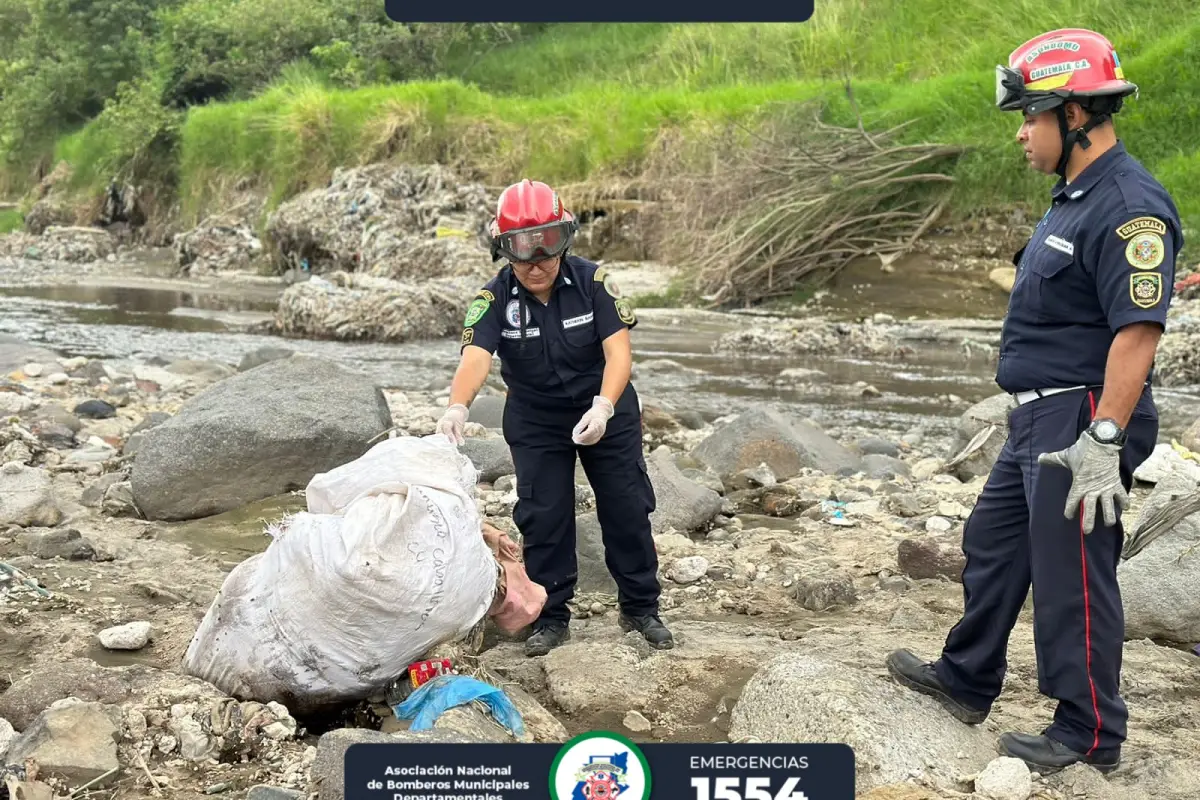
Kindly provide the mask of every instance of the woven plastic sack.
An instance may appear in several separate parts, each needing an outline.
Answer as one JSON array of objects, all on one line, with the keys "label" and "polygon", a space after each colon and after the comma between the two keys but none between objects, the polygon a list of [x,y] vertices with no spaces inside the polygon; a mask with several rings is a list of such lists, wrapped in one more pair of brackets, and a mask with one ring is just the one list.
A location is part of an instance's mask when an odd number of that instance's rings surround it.
[{"label": "woven plastic sack", "polygon": [[239,564],[228,576],[197,631],[184,658],[183,669],[238,699],[283,702],[294,713],[308,713],[342,702],[359,700],[381,689],[431,648],[464,635],[487,613],[496,593],[497,563],[480,533],[481,520],[473,497],[478,476],[470,461],[443,436],[384,439],[356,460],[314,476],[306,488],[307,511],[292,515],[279,527],[266,551]]}]

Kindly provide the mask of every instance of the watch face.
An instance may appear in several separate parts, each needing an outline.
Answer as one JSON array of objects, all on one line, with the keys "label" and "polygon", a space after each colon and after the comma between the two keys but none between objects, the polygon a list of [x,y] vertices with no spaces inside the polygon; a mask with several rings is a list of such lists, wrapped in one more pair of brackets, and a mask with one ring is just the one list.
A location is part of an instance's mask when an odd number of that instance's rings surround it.
[{"label": "watch face", "polygon": [[1118,435],[1118,430],[1116,425],[1110,421],[1103,421],[1097,423],[1094,430],[1097,437],[1104,440],[1114,440]]}]

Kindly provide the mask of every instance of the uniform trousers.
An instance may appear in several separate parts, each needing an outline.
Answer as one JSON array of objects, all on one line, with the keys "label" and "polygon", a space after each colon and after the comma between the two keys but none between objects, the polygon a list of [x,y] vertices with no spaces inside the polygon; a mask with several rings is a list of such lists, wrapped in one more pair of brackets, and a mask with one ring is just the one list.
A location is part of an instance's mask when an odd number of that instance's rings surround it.
[{"label": "uniform trousers", "polygon": [[[1038,465],[1038,454],[1068,448],[1090,423],[1100,398],[1100,387],[1045,396],[1014,408],[1009,415],[1009,436],[964,528],[964,615],[949,633],[935,669],[941,681],[960,701],[985,711],[1000,694],[1007,665],[1006,654],[1010,634],[1032,586],[1035,647],[1040,693],[1059,701],[1052,724],[1044,732],[1077,752],[1090,754],[1118,747],[1125,740],[1128,711],[1119,691],[1124,631],[1123,608],[1116,573],[1124,538],[1120,516],[1115,526],[1106,525],[1099,505],[1092,533],[1083,533],[1081,510],[1070,520],[1063,513],[1073,474],[1063,467]],[[1120,454],[1120,477],[1128,492],[1134,469],[1152,453],[1158,434],[1158,415],[1147,387],[1127,427],[1128,439]]]},{"label": "uniform trousers", "polygon": [[595,496],[607,567],[616,582],[620,607],[628,615],[657,615],[661,590],[657,575],[659,566],[649,516],[657,504],[644,459],[640,410],[636,392],[630,384],[616,404],[604,436],[593,445],[575,445],[571,432],[590,405],[551,409],[510,395],[504,410],[503,431],[514,460],[518,500],[512,516],[522,534],[526,568],[531,579],[545,587],[548,597],[535,628],[544,622],[569,622],[568,601],[573,598],[578,576],[575,513],[575,467],[577,454]]}]

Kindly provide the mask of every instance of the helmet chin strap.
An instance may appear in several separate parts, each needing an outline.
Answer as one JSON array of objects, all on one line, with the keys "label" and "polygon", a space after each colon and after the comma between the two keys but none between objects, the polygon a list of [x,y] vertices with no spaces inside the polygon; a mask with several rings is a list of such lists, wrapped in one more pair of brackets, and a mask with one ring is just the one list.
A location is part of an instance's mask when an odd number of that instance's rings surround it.
[{"label": "helmet chin strap", "polygon": [[1109,114],[1105,113],[1092,115],[1084,125],[1074,130],[1069,130],[1066,117],[1065,104],[1061,104],[1055,109],[1062,141],[1062,151],[1055,172],[1061,177],[1065,178],[1066,167],[1070,157],[1072,149],[1077,143],[1084,151],[1092,145],[1086,133],[1109,118]]}]

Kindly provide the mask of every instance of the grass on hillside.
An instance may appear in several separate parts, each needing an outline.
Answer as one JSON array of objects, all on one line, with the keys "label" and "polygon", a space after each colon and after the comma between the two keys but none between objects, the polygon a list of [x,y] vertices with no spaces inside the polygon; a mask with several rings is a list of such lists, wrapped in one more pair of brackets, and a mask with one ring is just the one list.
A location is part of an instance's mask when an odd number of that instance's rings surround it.
[{"label": "grass on hillside", "polygon": [[[273,202],[325,181],[334,167],[381,159],[436,160],[470,166],[493,186],[526,175],[560,183],[637,172],[662,127],[730,119],[749,120],[775,103],[823,98],[830,123],[853,126],[857,120],[839,80],[850,69],[859,110],[868,126],[885,128],[915,118],[901,139],[968,145],[972,150],[958,162],[957,209],[1022,202],[1040,213],[1046,201],[1050,179],[1030,173],[1013,139],[1020,118],[993,109],[992,66],[1024,39],[1050,27],[1080,24],[1102,30],[1114,40],[1126,72],[1143,90],[1118,117],[1119,131],[1129,147],[1174,194],[1188,226],[1200,224],[1200,198],[1190,191],[1200,178],[1198,79],[1200,75],[1200,9],[1183,0],[1147,0],[1137,8],[1095,0],[1068,0],[1050,5],[1019,0],[1016,6],[965,0],[948,5],[942,0],[828,0],[809,23],[793,25],[558,25],[542,36],[476,56],[459,53],[448,61],[444,80],[336,91],[296,69],[254,100],[193,108],[182,126],[177,156],[181,200],[190,219],[209,211],[237,181],[248,178],[270,188]],[[58,149],[84,176],[111,144],[90,126],[60,142]]]},{"label": "grass on hillside", "polygon": [[19,210],[12,209],[0,210],[0,234],[21,230],[23,227],[23,217]]}]

